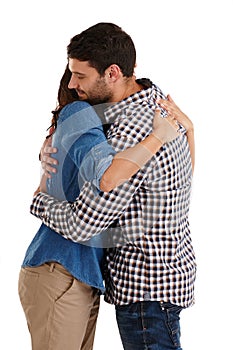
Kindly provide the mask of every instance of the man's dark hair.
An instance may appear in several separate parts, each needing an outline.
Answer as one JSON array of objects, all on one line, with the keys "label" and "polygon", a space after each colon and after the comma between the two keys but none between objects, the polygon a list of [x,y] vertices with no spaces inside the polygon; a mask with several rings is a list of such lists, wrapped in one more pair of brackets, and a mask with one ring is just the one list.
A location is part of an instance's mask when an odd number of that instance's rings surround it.
[{"label": "man's dark hair", "polygon": [[90,66],[96,69],[101,76],[103,75],[105,71],[111,64],[115,64],[119,66],[124,77],[131,77],[133,74],[136,62],[136,50],[131,37],[118,26],[112,23],[99,23],[76,35],[71,39],[67,49],[68,58],[78,59],[80,61],[88,61]]}]

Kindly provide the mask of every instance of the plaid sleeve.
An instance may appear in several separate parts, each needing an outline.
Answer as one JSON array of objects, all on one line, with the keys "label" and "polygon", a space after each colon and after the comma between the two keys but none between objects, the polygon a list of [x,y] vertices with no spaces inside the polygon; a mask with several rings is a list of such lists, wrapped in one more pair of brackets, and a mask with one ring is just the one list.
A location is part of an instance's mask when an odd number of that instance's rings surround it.
[{"label": "plaid sleeve", "polygon": [[79,196],[73,203],[65,201],[60,201],[49,195],[41,192],[36,195],[33,199],[30,209],[31,214],[41,219],[43,223],[67,239],[77,242],[86,241],[106,229],[117,219],[118,219],[132,200],[135,193],[147,175],[140,170],[136,175],[129,180],[110,192],[102,192],[98,193],[93,190],[90,183],[85,183],[85,184]]}]

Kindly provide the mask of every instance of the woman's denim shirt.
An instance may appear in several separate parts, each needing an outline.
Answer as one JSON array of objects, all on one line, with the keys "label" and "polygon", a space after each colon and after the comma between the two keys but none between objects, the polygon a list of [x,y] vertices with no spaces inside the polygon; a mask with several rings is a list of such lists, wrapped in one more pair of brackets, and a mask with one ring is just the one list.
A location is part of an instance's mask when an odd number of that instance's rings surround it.
[{"label": "woman's denim shirt", "polygon": [[[53,146],[59,150],[55,156],[58,161],[57,169],[57,173],[52,175],[52,178],[47,180],[47,190],[49,194],[61,200],[74,201],[79,194],[81,188],[85,181],[91,182],[98,188],[101,177],[110,164],[115,153],[111,146],[107,143],[103,130],[102,124],[100,119],[91,106],[85,102],[78,101],[70,104],[63,108],[59,116],[56,130],[53,136]],[[103,256],[104,252],[102,248],[96,248],[101,246],[101,235],[93,238],[87,243],[83,244],[75,243],[64,238],[43,224],[42,224],[32,241],[27,250],[22,266],[37,266],[50,261],[57,262],[61,264],[77,279],[104,292],[104,287],[102,274]]]}]

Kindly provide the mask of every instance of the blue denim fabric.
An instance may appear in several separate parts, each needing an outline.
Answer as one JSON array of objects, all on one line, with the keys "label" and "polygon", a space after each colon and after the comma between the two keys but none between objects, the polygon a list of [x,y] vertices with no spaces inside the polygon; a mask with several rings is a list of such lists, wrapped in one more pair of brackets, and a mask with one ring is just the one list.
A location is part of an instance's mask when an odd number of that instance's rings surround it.
[{"label": "blue denim fabric", "polygon": [[[70,104],[63,108],[59,116],[57,127],[56,131],[53,136],[53,146],[58,148],[58,152],[55,156],[59,163],[57,167],[57,172],[51,179],[47,181],[47,187],[48,193],[61,200],[73,201],[78,196],[81,187],[84,181],[92,181],[97,186],[102,175],[111,162],[115,152],[107,142],[103,131],[100,119],[91,107],[85,102],[78,101]],[[102,248],[96,248],[72,242],[64,238],[43,224],[42,224],[28,248],[22,266],[28,266],[33,267],[41,265],[46,262],[53,261],[62,264],[75,278],[104,292],[102,272],[103,255],[104,253]],[[92,239],[99,240],[102,238],[97,236]]]},{"label": "blue denim fabric", "polygon": [[179,315],[182,309],[182,308],[167,302],[147,301],[139,302],[121,306],[116,306],[116,316],[122,343],[125,350],[182,350],[180,343],[180,319]]},{"label": "blue denim fabric", "polygon": [[47,182],[47,187],[48,193],[60,200],[74,201],[81,188],[85,181],[92,182],[98,187],[99,181],[107,167],[110,165],[113,157],[116,152],[112,148],[107,141],[103,132],[102,124],[100,119],[88,103],[79,101],[80,102],[74,102],[64,107],[59,116],[56,132],[53,136],[53,146],[58,148],[58,152],[53,156],[58,160],[57,173],[52,176]]}]

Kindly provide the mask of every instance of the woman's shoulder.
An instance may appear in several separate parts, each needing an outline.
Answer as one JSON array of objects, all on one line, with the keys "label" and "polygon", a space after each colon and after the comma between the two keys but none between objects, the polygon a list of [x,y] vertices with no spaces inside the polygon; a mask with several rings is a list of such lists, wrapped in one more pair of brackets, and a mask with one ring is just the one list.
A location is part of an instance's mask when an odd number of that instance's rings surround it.
[{"label": "woman's shoulder", "polygon": [[70,130],[77,130],[82,131],[89,130],[93,128],[98,128],[102,130],[102,123],[100,118],[93,107],[88,103],[84,101],[76,101],[64,106],[59,115],[58,121],[58,125],[63,125],[63,128],[68,128]]},{"label": "woman's shoulder", "polygon": [[63,107],[59,115],[59,118],[60,122],[61,122],[73,115],[83,110],[88,108],[92,108],[90,104],[84,101],[75,101],[71,103],[70,103]]}]

